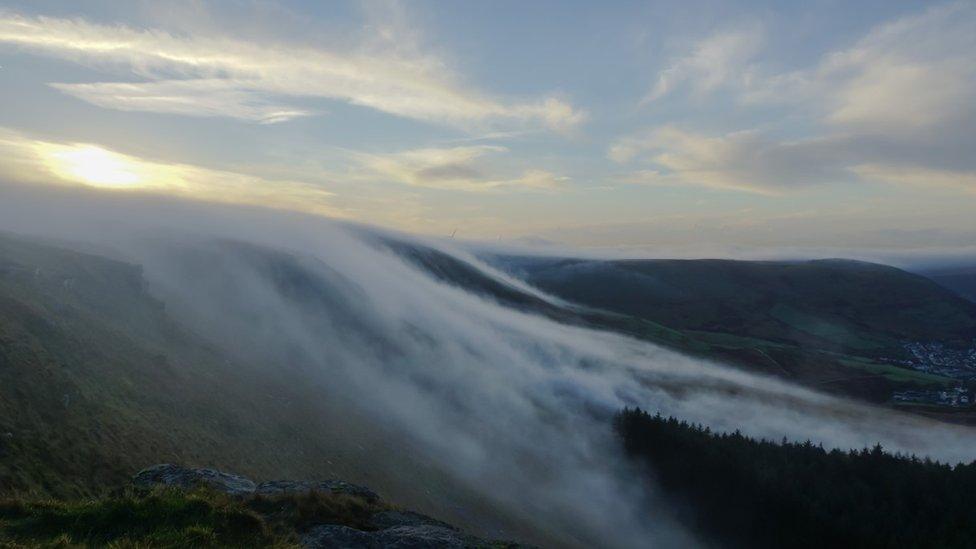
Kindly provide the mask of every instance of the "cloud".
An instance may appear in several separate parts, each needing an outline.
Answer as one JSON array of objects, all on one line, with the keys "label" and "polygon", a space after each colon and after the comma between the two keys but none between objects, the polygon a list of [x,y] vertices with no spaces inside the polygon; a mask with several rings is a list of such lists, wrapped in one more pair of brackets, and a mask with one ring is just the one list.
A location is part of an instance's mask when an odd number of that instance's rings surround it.
[{"label": "cloud", "polygon": [[690,54],[675,60],[667,68],[660,72],[655,84],[643,101],[648,102],[659,99],[671,93],[681,86],[686,85],[696,94],[703,95],[729,83],[742,81],[749,77],[749,63],[759,51],[763,37],[762,28],[754,26],[744,29],[728,30],[717,33],[698,43]]},{"label": "cloud", "polygon": [[852,176],[834,161],[843,153],[843,144],[828,140],[778,141],[768,139],[758,131],[742,131],[716,136],[703,135],[668,126],[651,131],[642,136],[620,140],[611,147],[609,156],[617,162],[626,162],[639,156],[653,169],[638,170],[625,178],[627,182],[670,185],[697,185],[714,188],[774,194],[787,189],[848,179]]},{"label": "cloud", "polygon": [[829,125],[847,130],[871,133],[881,132],[909,134],[925,130],[947,130],[963,121],[970,124],[976,116],[976,58],[971,53],[976,50],[976,33],[971,32],[976,22],[976,3],[949,3],[877,26],[850,48],[829,53],[813,68],[755,80],[743,90],[742,100],[748,103],[763,102],[816,103],[825,122]]},{"label": "cloud", "polygon": [[320,186],[299,181],[264,178],[248,174],[181,163],[158,162],[120,153],[91,143],[57,142],[33,139],[16,132],[0,128],[0,154],[6,159],[0,175],[4,180],[36,184],[79,185],[129,193],[160,194],[210,202],[260,206],[293,210],[343,217],[343,212],[330,204],[333,194]]},{"label": "cloud", "polygon": [[168,33],[163,30],[99,24],[80,19],[29,17],[0,11],[0,43],[122,74],[137,81],[54,84],[59,90],[102,107],[195,116],[222,116],[258,122],[278,122],[315,113],[292,105],[296,98],[320,98],[336,100],[401,117],[450,126],[537,125],[565,132],[583,120],[586,115],[562,99],[551,97],[530,101],[511,101],[493,98],[464,85],[439,57],[419,52],[416,48],[395,45],[388,26],[377,29],[378,39],[366,46],[341,51],[282,43],[255,43],[228,37]]},{"label": "cloud", "polygon": [[644,168],[625,174],[623,182],[673,186],[691,185],[764,194],[776,194],[807,187],[840,183],[875,182],[976,190],[976,170],[926,166],[924,155],[913,144],[899,144],[852,134],[837,134],[798,140],[778,140],[754,129],[715,135],[697,133],[666,125],[639,136],[620,139],[609,148],[608,156],[620,164],[638,159]]},{"label": "cloud", "polygon": [[513,176],[497,176],[482,158],[491,154],[507,152],[505,147],[490,145],[416,149],[387,154],[352,153],[353,159],[360,165],[359,177],[397,182],[412,186],[439,189],[474,191],[519,190],[552,191],[563,187],[567,179],[545,170],[530,169]]},{"label": "cloud", "polygon": [[[624,178],[629,181],[674,185],[695,185],[773,194],[805,186],[872,181],[973,189],[976,158],[976,55],[976,3],[956,3],[937,7],[878,26],[851,47],[826,54],[813,68],[762,77],[757,64],[750,66],[746,77],[736,77],[753,50],[736,43],[749,43],[723,34],[664,72],[651,98],[661,96],[685,80],[696,90],[705,91],[727,84],[742,107],[786,107],[787,117],[766,127],[716,133],[687,131],[668,125],[616,140],[608,149],[607,156],[617,163],[639,162],[644,165]],[[794,133],[798,122],[810,128],[806,136],[784,139],[777,134]],[[714,45],[728,43],[728,52]],[[730,63],[727,69],[717,68],[723,62]]]},{"label": "cloud", "polygon": [[863,164],[852,167],[852,171],[863,179],[912,185],[928,185],[946,187],[961,187],[971,192],[976,192],[976,170],[970,171],[956,171],[935,169],[920,167],[909,167],[872,164]]},{"label": "cloud", "polygon": [[193,80],[172,80],[138,83],[105,83],[51,84],[54,88],[87,102],[101,107],[125,111],[141,111],[204,117],[226,117],[262,123],[277,123],[300,117],[312,115],[317,112],[292,107],[282,102],[275,102],[254,89],[249,89],[246,82],[217,79],[197,79]]}]

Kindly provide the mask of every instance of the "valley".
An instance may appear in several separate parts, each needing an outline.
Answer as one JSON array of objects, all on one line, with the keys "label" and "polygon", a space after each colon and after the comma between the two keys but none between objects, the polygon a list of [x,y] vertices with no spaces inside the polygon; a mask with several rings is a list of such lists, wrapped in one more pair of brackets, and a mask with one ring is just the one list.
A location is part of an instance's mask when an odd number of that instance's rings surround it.
[{"label": "valley", "polygon": [[[695,287],[646,292],[617,277],[616,266],[592,266],[588,288],[613,288],[613,295],[573,293],[566,277],[525,270],[509,258],[483,258],[420,241],[354,228],[330,228],[334,248],[302,254],[283,247],[216,238],[91,245],[6,234],[0,237],[0,494],[26,502],[52,497],[70,502],[106,497],[145,465],[162,461],[234,471],[255,478],[342,479],[371,486],[384,497],[483,537],[548,546],[590,546],[603,536],[605,520],[620,521],[612,546],[635,546],[650,538],[688,542],[681,518],[626,488],[630,477],[610,441],[612,417],[624,406],[640,405],[727,432],[741,428],[756,438],[803,440],[811,436],[832,448],[856,448],[881,439],[892,452],[925,453],[954,463],[968,458],[968,432],[948,424],[971,422],[971,406],[956,395],[960,380],[872,358],[877,351],[891,353],[902,336],[931,337],[931,332],[902,316],[874,325],[887,312],[871,295],[862,295],[832,315],[827,314],[836,286],[855,296],[857,284],[908,292],[899,305],[933,313],[949,311],[939,328],[954,337],[926,350],[940,357],[969,334],[970,307],[923,280],[886,267],[813,264],[819,275],[839,278],[843,285],[810,289],[794,271],[780,288],[722,279],[729,268],[747,279],[754,264],[690,266],[724,291],[695,298]],[[780,280],[794,265],[757,265],[762,277]],[[889,410],[828,397],[851,395]],[[386,268],[362,271],[359,256]],[[652,527],[640,518],[650,508],[658,515]],[[644,265],[639,285],[652,278]]]}]

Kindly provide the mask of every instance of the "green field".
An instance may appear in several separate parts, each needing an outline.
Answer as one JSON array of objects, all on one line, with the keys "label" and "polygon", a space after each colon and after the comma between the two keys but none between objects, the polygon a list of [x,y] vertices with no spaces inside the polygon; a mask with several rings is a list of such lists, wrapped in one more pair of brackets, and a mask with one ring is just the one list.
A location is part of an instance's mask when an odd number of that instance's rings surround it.
[{"label": "green field", "polygon": [[932,385],[951,385],[958,382],[954,379],[924,372],[917,371],[888,364],[882,364],[870,362],[855,358],[848,358],[846,359],[840,359],[839,362],[852,368],[872,374],[881,375],[893,381],[898,382],[914,383]]}]

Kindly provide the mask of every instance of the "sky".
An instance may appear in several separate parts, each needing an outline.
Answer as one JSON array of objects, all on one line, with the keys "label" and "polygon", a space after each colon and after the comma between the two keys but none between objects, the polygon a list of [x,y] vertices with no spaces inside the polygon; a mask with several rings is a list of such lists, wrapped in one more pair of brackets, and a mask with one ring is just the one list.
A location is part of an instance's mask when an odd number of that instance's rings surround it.
[{"label": "sky", "polygon": [[93,187],[107,192],[159,194],[195,200],[297,210],[418,233],[473,239],[682,255],[730,250],[792,249],[825,254],[844,248],[906,253],[970,253],[976,236],[976,2],[822,1],[798,2],[520,2],[106,1],[3,0],[0,14],[0,181],[20,185]]}]

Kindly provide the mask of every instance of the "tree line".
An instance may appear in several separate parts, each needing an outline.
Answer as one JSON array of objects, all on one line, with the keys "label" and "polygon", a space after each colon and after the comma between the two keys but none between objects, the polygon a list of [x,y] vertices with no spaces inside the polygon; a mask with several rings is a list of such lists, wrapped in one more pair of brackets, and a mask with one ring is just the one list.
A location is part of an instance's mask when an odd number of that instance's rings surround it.
[{"label": "tree line", "polygon": [[976,462],[953,466],[935,461],[888,453],[881,446],[849,451],[831,450],[806,442],[756,440],[739,433],[714,433],[708,428],[633,408],[621,411],[614,417],[614,428],[629,456],[644,466],[649,486],[663,492],[680,520],[710,540],[730,547],[843,547],[876,548],[913,547],[976,548]]}]

